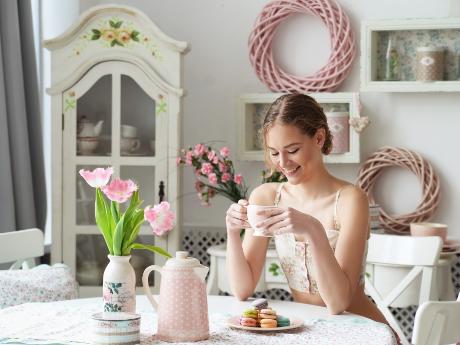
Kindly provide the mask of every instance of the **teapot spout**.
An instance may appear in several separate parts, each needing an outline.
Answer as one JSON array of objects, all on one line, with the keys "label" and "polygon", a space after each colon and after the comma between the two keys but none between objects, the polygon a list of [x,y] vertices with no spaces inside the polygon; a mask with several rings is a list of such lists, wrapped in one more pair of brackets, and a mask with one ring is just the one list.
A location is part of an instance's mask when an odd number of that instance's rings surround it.
[{"label": "teapot spout", "polygon": [[102,130],[102,127],[104,122],[105,121],[101,120],[94,126],[94,131],[96,136],[99,136]]},{"label": "teapot spout", "polygon": [[204,282],[207,275],[209,271],[209,267],[202,265],[198,266],[193,268],[195,273],[200,279],[203,283]]}]

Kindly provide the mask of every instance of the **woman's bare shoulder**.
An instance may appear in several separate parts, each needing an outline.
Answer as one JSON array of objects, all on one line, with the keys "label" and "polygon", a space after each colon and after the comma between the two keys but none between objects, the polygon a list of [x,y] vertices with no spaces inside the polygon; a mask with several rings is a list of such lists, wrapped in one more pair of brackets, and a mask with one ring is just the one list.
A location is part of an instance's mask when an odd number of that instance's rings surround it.
[{"label": "woman's bare shoulder", "polygon": [[254,189],[251,193],[249,200],[249,204],[268,205],[273,205],[275,199],[276,193],[279,183],[264,183]]},{"label": "woman's bare shoulder", "polygon": [[349,183],[345,183],[341,188],[341,194],[340,198],[344,201],[344,204],[367,208],[369,204],[368,196],[361,188],[355,185]]}]

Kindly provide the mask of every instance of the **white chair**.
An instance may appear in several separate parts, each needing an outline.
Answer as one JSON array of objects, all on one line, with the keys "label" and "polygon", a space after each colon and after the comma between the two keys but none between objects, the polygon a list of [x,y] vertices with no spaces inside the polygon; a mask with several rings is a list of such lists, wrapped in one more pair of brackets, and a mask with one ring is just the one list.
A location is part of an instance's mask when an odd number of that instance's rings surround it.
[{"label": "white chair", "polygon": [[0,233],[0,264],[14,262],[10,268],[11,269],[17,269],[21,268],[26,269],[31,268],[35,266],[35,259],[44,255],[44,239],[43,232],[38,229],[34,228],[25,230],[2,233]]},{"label": "white chair", "polygon": [[0,309],[24,303],[33,302],[47,302],[68,299],[73,299],[78,297],[78,286],[68,267],[62,264],[57,264],[52,266],[42,265],[36,267],[35,260],[44,254],[44,237],[42,232],[38,229],[29,229],[4,233],[0,233],[0,264],[12,263],[8,270],[0,270]]},{"label": "white chair", "polygon": [[442,239],[438,237],[419,237],[388,235],[371,234],[369,241],[366,270],[365,287],[366,294],[372,297],[374,301],[389,323],[399,336],[402,343],[406,345],[410,344],[390,310],[389,307],[406,307],[410,305],[420,305],[427,301],[437,299],[436,278],[436,267],[442,247]]},{"label": "white chair", "polygon": [[428,302],[423,303],[418,309],[415,316],[415,321],[412,342],[415,345],[440,345],[460,342],[460,294],[456,301]]}]

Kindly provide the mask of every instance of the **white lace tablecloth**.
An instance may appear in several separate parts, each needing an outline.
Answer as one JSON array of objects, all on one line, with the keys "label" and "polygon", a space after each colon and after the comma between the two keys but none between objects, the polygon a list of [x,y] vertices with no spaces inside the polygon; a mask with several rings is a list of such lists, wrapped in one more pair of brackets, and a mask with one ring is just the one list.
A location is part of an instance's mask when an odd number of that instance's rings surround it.
[{"label": "white lace tablecloth", "polygon": [[[305,320],[305,326],[298,329],[281,332],[261,333],[230,329],[226,324],[226,318],[235,315],[236,310],[242,311],[250,302],[237,302],[233,297],[219,296],[208,296],[209,305],[210,337],[207,341],[189,344],[268,344],[328,344],[357,345],[361,344],[386,345],[395,345],[396,341],[389,327],[371,320],[350,314],[335,316],[328,315],[324,308],[297,303],[277,301],[270,301],[270,305],[282,315],[300,317]],[[29,303],[0,310],[0,344],[91,344],[91,315],[101,311],[102,304],[101,299],[80,299],[67,301],[44,303]],[[155,339],[157,315],[144,296],[137,296],[137,313],[141,314],[141,344],[168,344]]]}]

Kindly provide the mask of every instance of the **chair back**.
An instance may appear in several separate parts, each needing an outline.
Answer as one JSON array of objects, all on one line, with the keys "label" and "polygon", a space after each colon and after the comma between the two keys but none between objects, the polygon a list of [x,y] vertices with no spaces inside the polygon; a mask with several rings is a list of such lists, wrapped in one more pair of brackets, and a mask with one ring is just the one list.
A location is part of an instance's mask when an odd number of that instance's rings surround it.
[{"label": "chair back", "polygon": [[416,345],[435,345],[448,344],[460,342],[460,303],[458,300],[445,302],[435,301],[426,302],[421,305],[416,312],[412,343]]},{"label": "chair back", "polygon": [[36,228],[31,229],[1,233],[0,234],[0,264],[5,263],[13,263],[10,269],[29,268],[35,266],[34,258],[36,258],[44,255],[44,239],[43,232]]},{"label": "chair back", "polygon": [[388,307],[406,307],[410,305],[419,305],[436,297],[436,267],[442,247],[442,239],[438,237],[419,237],[388,235],[371,234],[369,241],[368,253],[366,263],[365,292],[372,298],[391,326],[397,333],[403,344],[408,345],[409,343],[398,323]]}]

